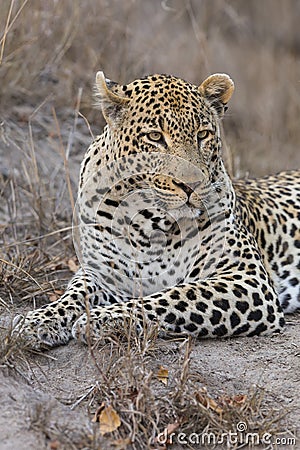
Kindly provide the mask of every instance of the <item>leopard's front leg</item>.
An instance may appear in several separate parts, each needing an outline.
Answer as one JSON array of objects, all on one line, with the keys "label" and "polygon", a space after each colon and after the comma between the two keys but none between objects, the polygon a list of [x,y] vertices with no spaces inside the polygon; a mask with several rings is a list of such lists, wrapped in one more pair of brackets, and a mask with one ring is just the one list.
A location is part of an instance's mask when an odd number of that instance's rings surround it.
[{"label": "leopard's front leg", "polygon": [[[101,336],[102,325],[114,327],[114,323],[129,317],[134,319],[139,329],[143,327],[145,319],[159,324],[160,329],[165,332],[187,333],[197,337],[211,337],[248,336],[271,333],[280,331],[284,324],[283,314],[276,293],[271,285],[256,283],[246,275],[243,283],[236,281],[229,274],[213,279],[208,279],[193,283],[182,285],[145,297],[114,305],[93,308],[88,315],[84,314],[75,322],[72,332],[73,336],[83,342],[87,342],[87,335],[97,338]],[[251,283],[244,283],[247,279]]]},{"label": "leopard's front leg", "polygon": [[28,340],[31,346],[37,348],[45,345],[51,347],[67,343],[72,337],[71,329],[74,323],[82,314],[86,312],[86,309],[95,304],[101,304],[103,294],[92,273],[84,272],[81,268],[71,280],[64,294],[56,301],[35,310],[29,312],[25,317],[17,316],[14,320],[15,330],[17,331]]}]

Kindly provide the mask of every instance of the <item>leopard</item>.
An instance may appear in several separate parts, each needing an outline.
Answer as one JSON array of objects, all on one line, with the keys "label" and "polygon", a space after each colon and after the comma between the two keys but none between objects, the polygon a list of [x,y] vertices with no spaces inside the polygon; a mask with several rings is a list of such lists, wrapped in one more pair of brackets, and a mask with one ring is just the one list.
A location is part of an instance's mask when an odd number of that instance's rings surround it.
[{"label": "leopard", "polygon": [[198,338],[221,338],[264,335],[281,332],[285,325],[285,313],[292,313],[300,308],[300,171],[294,170],[260,178],[233,179],[224,164],[221,123],[234,90],[234,83],[229,75],[221,73],[212,74],[197,86],[173,75],[153,74],[123,85],[111,80],[100,70],[96,75],[95,91],[106,125],[89,147],[81,165],[75,219],[73,225],[75,246],[80,267],[59,299],[16,318],[15,325],[34,346],[52,347],[67,343],[74,338],[85,344],[103,337],[108,327],[126,326],[133,321],[140,334],[148,324],[157,326],[161,335],[189,335]]}]

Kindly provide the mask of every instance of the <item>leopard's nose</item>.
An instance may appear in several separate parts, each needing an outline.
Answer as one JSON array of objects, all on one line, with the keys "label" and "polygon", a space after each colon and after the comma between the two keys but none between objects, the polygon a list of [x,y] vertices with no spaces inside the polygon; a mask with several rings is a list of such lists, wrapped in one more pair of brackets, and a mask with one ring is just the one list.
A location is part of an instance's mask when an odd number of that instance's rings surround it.
[{"label": "leopard's nose", "polygon": [[173,182],[175,185],[179,187],[187,194],[188,198],[190,197],[190,196],[201,183],[202,182],[192,182],[187,184],[182,182],[178,182],[174,180],[173,181]]}]

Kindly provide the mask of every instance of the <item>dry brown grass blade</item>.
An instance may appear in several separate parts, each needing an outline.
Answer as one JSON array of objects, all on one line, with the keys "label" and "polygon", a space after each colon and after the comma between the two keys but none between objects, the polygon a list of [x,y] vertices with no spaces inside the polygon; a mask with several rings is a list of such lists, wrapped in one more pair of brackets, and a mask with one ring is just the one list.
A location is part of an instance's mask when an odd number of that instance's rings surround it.
[{"label": "dry brown grass blade", "polygon": [[61,154],[64,164],[66,179],[72,210],[73,212],[75,208],[75,204],[72,190],[70,176],[68,160],[66,153],[66,152],[63,145],[61,133],[55,109],[53,108],[52,107],[52,112],[54,119],[58,137],[59,137],[60,146],[59,146]]},{"label": "dry brown grass blade", "polygon": [[29,0],[24,0],[11,22],[10,21],[14,4],[14,0],[11,0],[8,13],[4,31],[0,41],[1,48],[0,51],[0,65],[2,64],[5,46],[6,39],[9,32],[18,18],[22,11],[24,7],[25,7]]},{"label": "dry brown grass blade", "polygon": [[0,262],[1,262],[6,265],[13,267],[18,270],[20,271],[33,281],[39,288],[41,291],[42,292],[43,292],[43,288],[42,287],[37,280],[33,277],[25,270],[19,266],[18,266],[10,261],[5,260],[1,258],[0,257]]},{"label": "dry brown grass blade", "polygon": [[23,240],[18,241],[9,243],[6,246],[6,248],[13,247],[18,247],[22,245],[32,243],[58,235],[67,231],[71,231],[73,230],[73,226],[66,226],[68,227],[61,228],[57,230],[44,234]]},{"label": "dry brown grass blade", "polygon": [[5,45],[5,43],[9,29],[9,24],[11,16],[14,3],[14,0],[11,0],[10,7],[9,5],[9,10],[7,15],[7,19],[5,24],[5,28],[3,33],[3,37],[1,39],[0,43],[1,47],[0,54],[0,66],[2,63]]}]

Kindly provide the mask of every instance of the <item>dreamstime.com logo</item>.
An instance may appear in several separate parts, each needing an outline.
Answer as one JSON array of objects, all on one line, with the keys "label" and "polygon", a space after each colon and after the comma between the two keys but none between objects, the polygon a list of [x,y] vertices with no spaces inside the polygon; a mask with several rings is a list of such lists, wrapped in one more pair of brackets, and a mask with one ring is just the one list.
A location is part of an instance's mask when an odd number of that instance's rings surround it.
[{"label": "dreamstime.com logo", "polygon": [[178,444],[190,447],[191,445],[208,446],[216,447],[217,446],[222,446],[230,448],[232,446],[240,445],[244,447],[246,445],[250,447],[261,445],[265,445],[272,449],[274,445],[291,446],[293,449],[296,444],[296,437],[275,437],[271,434],[267,432],[261,435],[258,433],[247,431],[247,424],[241,421],[236,424],[236,430],[218,434],[213,432],[193,433],[188,434],[183,432],[179,433],[175,433],[175,432],[168,434],[167,430],[161,433],[157,437],[157,441],[160,445],[171,444]]}]

